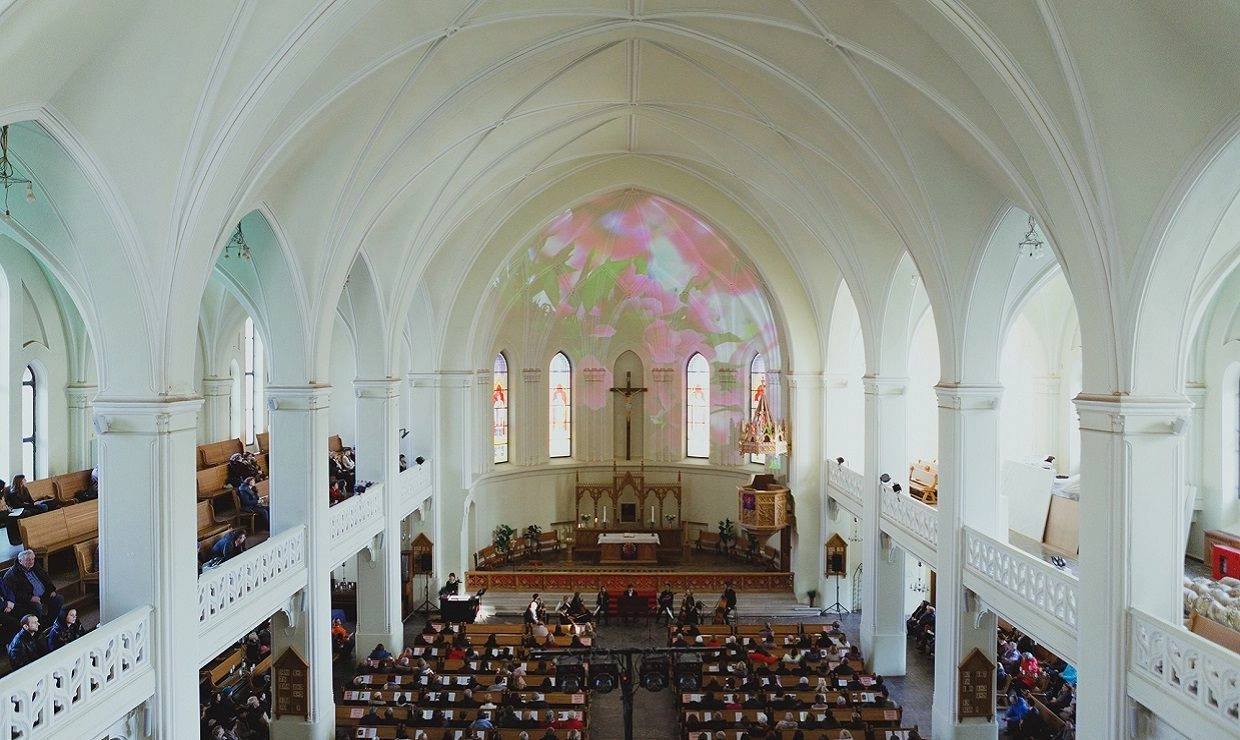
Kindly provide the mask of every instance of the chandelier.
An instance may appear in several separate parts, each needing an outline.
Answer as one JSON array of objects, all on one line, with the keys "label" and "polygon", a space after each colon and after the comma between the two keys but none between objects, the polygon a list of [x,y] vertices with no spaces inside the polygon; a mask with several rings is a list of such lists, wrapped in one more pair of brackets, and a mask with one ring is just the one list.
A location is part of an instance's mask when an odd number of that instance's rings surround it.
[{"label": "chandelier", "polygon": [[771,414],[766,400],[765,383],[763,382],[756,392],[757,404],[753,411],[752,419],[741,422],[738,447],[741,455],[787,455],[789,448],[787,423],[775,419]]},{"label": "chandelier", "polygon": [[251,260],[251,252],[242,230],[240,222],[236,228],[225,247],[223,254],[223,259],[228,259],[232,256],[245,260]]},{"label": "chandelier", "polygon": [[1031,214],[1028,218],[1028,230],[1021,241],[1018,246],[1021,255],[1034,260],[1040,259],[1044,256],[1045,250],[1045,246],[1044,241],[1038,238],[1036,231],[1036,227],[1034,218]]},{"label": "chandelier", "polygon": [[35,203],[35,198],[32,181],[18,176],[14,167],[8,157],[8,139],[9,125],[0,126],[0,184],[4,189],[4,208],[3,217],[6,221],[12,218],[8,205],[9,189],[14,185],[25,185],[26,192],[25,196],[28,203]]},{"label": "chandelier", "polygon": [[920,560],[917,565],[918,571],[917,579],[915,583],[911,584],[909,588],[912,592],[924,595],[930,591],[930,587],[926,583],[923,577],[924,565]]}]

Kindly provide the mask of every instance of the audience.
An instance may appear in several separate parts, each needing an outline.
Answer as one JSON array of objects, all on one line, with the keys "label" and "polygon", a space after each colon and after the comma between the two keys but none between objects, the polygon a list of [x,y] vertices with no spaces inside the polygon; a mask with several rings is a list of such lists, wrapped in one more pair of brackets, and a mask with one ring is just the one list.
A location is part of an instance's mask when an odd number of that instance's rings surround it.
[{"label": "audience", "polygon": [[37,636],[39,629],[39,617],[34,614],[27,614],[22,617],[19,630],[8,645],[8,654],[11,666],[15,671],[33,662],[46,653],[46,651]]},{"label": "audience", "polygon": [[47,635],[47,647],[49,652],[59,648],[79,638],[85,634],[85,628],[78,619],[78,612],[76,608],[66,607],[61,609]]},{"label": "audience", "polygon": [[36,556],[33,550],[25,549],[19,555],[16,563],[9,568],[0,578],[2,597],[14,603],[14,610],[20,614],[33,614],[51,619],[59,613],[64,604],[64,600],[47,574],[36,562]]}]

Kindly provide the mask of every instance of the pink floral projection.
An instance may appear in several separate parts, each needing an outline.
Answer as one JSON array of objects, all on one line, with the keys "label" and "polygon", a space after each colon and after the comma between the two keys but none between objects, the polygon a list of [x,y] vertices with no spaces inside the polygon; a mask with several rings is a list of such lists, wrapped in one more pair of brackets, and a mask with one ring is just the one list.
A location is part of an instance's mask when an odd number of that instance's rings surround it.
[{"label": "pink floral projection", "polygon": [[[552,323],[547,336],[556,338],[553,350],[565,350],[581,368],[601,367],[599,357],[615,356],[608,350],[613,344],[634,349],[649,366],[682,367],[698,351],[710,362],[723,361],[745,367],[754,351],[770,352],[776,345],[773,318],[756,273],[720,235],[693,213],[666,199],[638,190],[623,190],[597,197],[552,218],[523,256],[524,265],[511,265],[508,274],[525,282],[519,289]],[[733,417],[748,412],[745,387],[712,392],[713,415],[723,414],[722,427]],[[611,370],[605,367],[605,377],[582,387],[577,399],[591,409],[603,408],[610,400]],[[652,393],[647,412],[659,424],[674,404],[669,394]]]}]

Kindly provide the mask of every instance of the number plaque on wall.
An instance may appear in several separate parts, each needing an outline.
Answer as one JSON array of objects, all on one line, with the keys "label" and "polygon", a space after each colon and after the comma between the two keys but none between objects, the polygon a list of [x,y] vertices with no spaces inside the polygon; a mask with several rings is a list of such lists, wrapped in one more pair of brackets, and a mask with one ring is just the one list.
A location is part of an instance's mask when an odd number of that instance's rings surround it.
[{"label": "number plaque on wall", "polygon": [[309,720],[309,665],[294,648],[290,647],[272,664],[274,699],[273,713],[276,718],[283,716],[295,716]]},{"label": "number plaque on wall", "polygon": [[993,716],[995,677],[995,665],[979,649],[974,648],[958,666],[958,720],[970,717],[983,717],[990,721]]},{"label": "number plaque on wall", "polygon": [[836,532],[825,544],[825,576],[847,576],[847,542]]}]

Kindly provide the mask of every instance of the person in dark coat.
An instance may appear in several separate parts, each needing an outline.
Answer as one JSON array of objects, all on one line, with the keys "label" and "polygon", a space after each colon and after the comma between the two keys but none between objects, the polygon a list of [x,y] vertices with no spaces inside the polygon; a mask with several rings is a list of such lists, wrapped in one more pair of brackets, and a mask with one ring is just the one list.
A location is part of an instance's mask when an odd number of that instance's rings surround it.
[{"label": "person in dark coat", "polygon": [[59,648],[85,635],[85,628],[78,618],[77,608],[66,607],[61,609],[47,636],[47,648],[49,652]]},{"label": "person in dark coat", "polygon": [[45,651],[37,637],[37,633],[39,629],[39,619],[37,615],[27,614],[22,618],[21,627],[8,646],[8,653],[11,665],[15,670],[31,663],[44,655]]},{"label": "person in dark coat", "polygon": [[59,613],[64,604],[64,598],[58,593],[54,583],[44,570],[37,564],[34,550],[26,549],[19,554],[17,561],[0,578],[4,583],[2,591],[6,589],[14,604],[14,610],[21,614],[34,614],[51,619]]}]

